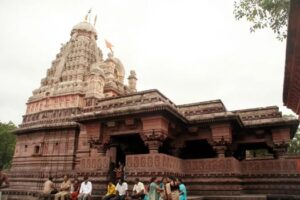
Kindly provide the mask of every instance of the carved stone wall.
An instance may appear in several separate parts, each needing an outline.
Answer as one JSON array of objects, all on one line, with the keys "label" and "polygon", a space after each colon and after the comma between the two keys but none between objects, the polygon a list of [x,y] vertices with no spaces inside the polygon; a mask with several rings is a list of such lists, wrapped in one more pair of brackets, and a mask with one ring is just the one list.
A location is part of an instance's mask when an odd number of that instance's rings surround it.
[{"label": "carved stone wall", "polygon": [[182,160],[178,158],[171,156],[163,154],[157,153],[153,154],[149,154],[131,155],[126,156],[126,172],[130,174],[133,173],[168,173],[166,172],[173,173],[182,173],[183,168],[182,167]]},{"label": "carved stone wall", "polygon": [[80,163],[80,169],[83,171],[95,171],[108,172],[109,168],[109,165],[110,161],[109,157],[103,156],[90,156],[92,157],[87,157],[81,158]]},{"label": "carved stone wall", "polygon": [[15,153],[12,165],[11,171],[24,171],[41,170],[45,171],[68,170],[73,170],[74,155],[76,146],[75,144],[76,136],[76,130],[68,129],[62,129],[64,130],[44,131],[38,131],[30,134],[22,135],[18,135],[16,144]]}]

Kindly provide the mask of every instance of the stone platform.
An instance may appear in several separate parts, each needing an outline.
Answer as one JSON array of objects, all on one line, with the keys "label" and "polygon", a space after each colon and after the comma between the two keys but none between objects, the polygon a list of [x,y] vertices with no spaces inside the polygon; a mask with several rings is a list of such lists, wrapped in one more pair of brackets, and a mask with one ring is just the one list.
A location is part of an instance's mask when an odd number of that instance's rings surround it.
[{"label": "stone platform", "polygon": [[[226,196],[222,195],[220,196],[190,196],[189,195],[188,200],[300,200],[300,196],[298,195],[246,195],[230,196]],[[11,195],[3,194],[1,200],[18,200],[22,198],[22,200],[38,200],[37,193],[28,192],[26,195],[26,193],[22,193]],[[93,200],[99,200],[102,198],[101,197],[97,195],[98,196],[93,196]]]}]

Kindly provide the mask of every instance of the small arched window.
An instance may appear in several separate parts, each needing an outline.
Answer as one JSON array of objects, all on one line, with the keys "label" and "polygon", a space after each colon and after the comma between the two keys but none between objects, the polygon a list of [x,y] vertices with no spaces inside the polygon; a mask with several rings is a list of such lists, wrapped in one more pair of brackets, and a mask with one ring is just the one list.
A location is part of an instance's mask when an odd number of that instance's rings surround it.
[{"label": "small arched window", "polygon": [[35,155],[40,154],[40,146],[36,145],[34,148],[34,153]]}]

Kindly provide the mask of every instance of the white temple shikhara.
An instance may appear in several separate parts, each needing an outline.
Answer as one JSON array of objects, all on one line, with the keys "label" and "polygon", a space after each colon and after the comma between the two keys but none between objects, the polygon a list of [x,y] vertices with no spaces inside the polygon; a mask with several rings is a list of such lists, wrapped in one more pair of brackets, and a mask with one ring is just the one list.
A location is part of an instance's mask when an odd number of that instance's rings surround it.
[{"label": "white temple shikhara", "polygon": [[26,114],[37,112],[49,109],[58,108],[81,107],[83,102],[83,98],[93,98],[100,99],[100,98],[116,96],[123,94],[127,94],[136,92],[136,83],[137,79],[134,71],[131,71],[128,80],[128,85],[124,84],[125,71],[122,62],[111,53],[110,52],[105,60],[101,50],[97,45],[97,33],[93,25],[85,21],[74,26],[71,32],[71,37],[69,41],[61,47],[60,51],[53,62],[51,68],[47,70],[47,76],[41,80],[41,86],[37,89],[33,91],[33,95],[29,98],[27,111]]}]

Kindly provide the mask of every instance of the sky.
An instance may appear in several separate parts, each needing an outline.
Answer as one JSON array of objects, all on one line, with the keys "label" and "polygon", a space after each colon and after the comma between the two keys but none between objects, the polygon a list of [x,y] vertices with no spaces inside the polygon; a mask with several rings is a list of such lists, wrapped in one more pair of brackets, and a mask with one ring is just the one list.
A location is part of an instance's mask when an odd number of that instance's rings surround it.
[{"label": "sky", "polygon": [[32,91],[40,86],[40,80],[45,77],[47,71],[63,43],[69,40],[72,27],[83,20],[88,10],[92,7],[92,15],[97,15],[98,45],[106,56],[108,52],[104,44],[104,38],[114,45],[115,56],[119,58],[125,67],[127,77],[130,70],[135,70],[138,78],[137,90],[158,89],[172,101],[176,104],[181,104],[221,99],[228,110],[242,109],[277,105],[285,115],[293,112],[283,106],[282,98],[286,42],[279,42],[271,30],[261,30],[254,33],[249,32],[250,25],[246,20],[236,21],[233,12],[234,0],[216,0],[212,1],[196,0],[53,0],[0,0],[0,122],[12,121],[16,124],[20,124],[25,113],[27,100],[32,95]]}]

